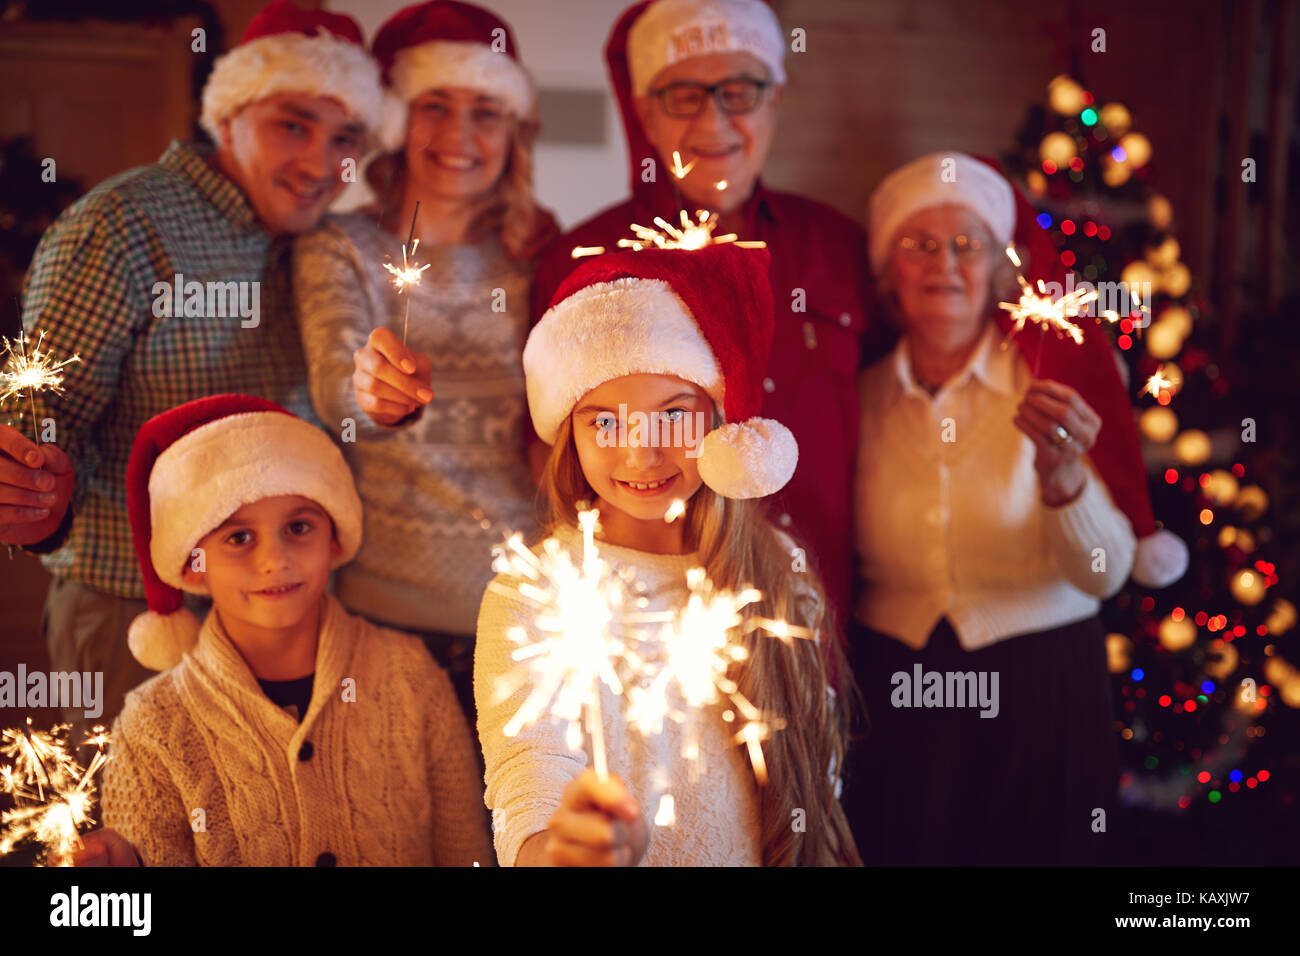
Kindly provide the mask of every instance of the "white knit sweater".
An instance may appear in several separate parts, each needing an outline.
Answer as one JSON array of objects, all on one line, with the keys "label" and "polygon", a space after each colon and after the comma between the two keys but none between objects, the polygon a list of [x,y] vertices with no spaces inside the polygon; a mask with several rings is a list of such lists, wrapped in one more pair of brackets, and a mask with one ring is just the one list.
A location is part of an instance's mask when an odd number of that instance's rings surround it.
[{"label": "white knit sweater", "polygon": [[[665,720],[663,732],[646,739],[627,726],[621,715],[620,702],[609,688],[602,686],[601,711],[610,772],[622,777],[640,804],[649,829],[649,844],[641,864],[655,866],[761,865],[759,801],[753,771],[717,708],[704,713],[699,724],[700,759],[694,764],[682,755],[687,733],[683,725]],[[531,835],[545,830],[568,782],[588,765],[588,753],[571,751],[566,742],[566,723],[543,718],[509,739],[503,730],[528,693],[526,686],[502,702],[496,696],[497,678],[516,667],[506,630],[517,625],[537,634],[530,604],[489,587],[479,613],[475,663],[475,688],[479,735],[486,763],[486,802],[492,810],[497,855],[501,865],[514,865],[521,847]],[[676,607],[687,595],[685,571],[701,564],[697,555],[657,555],[599,542],[602,559],[632,568],[646,586],[647,612]],[[561,528],[555,536],[575,556],[581,555],[582,537],[576,528]],[[665,794],[673,796],[675,824],[660,827],[653,823]],[[510,587],[512,579],[498,574],[493,583]]]},{"label": "white knit sweater", "polygon": [[1017,406],[1033,377],[1018,347],[1000,345],[1000,330],[991,322],[967,364],[931,398],[913,380],[906,338],[891,354],[861,373],[861,430],[856,481],[855,519],[862,586],[857,609],[858,620],[916,649],[924,647],[934,626],[946,616],[965,650],[974,650],[1020,635],[1061,626],[1096,615],[1101,601],[1121,589],[1133,564],[1136,543],[1131,527],[1089,462],[1085,488],[1074,502],[1053,509],[1041,503],[1032,442],[1013,423]]},{"label": "white knit sweater", "polygon": [[197,646],[176,666],[131,691],[113,729],[111,758],[104,771],[103,796],[104,822],[134,844],[146,865],[314,865],[327,853],[340,865],[489,865],[491,856],[472,741],[449,680],[416,638],[372,626],[324,597],[312,698],[302,723],[270,701],[212,612],[205,620]]}]

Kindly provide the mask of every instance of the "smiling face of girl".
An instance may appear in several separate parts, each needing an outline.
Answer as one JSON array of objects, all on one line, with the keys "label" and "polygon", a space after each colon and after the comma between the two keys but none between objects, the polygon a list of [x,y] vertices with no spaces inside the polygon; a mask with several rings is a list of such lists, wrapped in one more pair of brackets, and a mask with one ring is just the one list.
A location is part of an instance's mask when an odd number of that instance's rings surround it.
[{"label": "smiling face of girl", "polygon": [[648,550],[641,542],[661,536],[665,514],[675,500],[688,501],[702,485],[697,465],[699,445],[710,425],[715,405],[703,389],[676,376],[655,374],[636,374],[613,379],[581,397],[571,415],[573,439],[584,476],[596,496],[606,538],[616,543]]},{"label": "smiling face of girl", "polygon": [[406,164],[413,183],[421,192],[448,199],[471,200],[481,197],[495,188],[506,167],[514,129],[513,117],[498,98],[470,89],[440,88],[426,91],[411,101],[406,146]]}]

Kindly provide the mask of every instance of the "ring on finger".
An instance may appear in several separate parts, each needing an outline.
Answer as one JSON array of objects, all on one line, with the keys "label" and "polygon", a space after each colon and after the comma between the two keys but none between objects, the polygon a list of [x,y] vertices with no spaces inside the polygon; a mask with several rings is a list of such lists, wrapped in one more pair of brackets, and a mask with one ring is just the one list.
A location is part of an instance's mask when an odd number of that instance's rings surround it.
[{"label": "ring on finger", "polygon": [[1049,434],[1049,438],[1052,444],[1057,447],[1062,447],[1073,441],[1073,436],[1062,424],[1056,423]]}]

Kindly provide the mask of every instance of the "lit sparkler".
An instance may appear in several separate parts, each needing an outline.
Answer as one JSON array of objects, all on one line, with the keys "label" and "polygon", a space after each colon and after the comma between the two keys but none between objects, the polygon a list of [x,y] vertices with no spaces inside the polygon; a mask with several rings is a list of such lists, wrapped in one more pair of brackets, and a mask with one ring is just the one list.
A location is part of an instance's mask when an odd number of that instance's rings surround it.
[{"label": "lit sparkler", "polygon": [[696,164],[697,160],[693,160],[689,163],[683,166],[679,151],[673,150],[673,165],[674,163],[673,173],[677,179],[681,179],[685,177]]},{"label": "lit sparkler", "polygon": [[24,728],[0,730],[0,754],[12,761],[0,767],[0,790],[13,798],[15,806],[0,815],[0,822],[5,828],[0,838],[0,856],[6,855],[22,842],[32,838],[62,858],[80,846],[79,829],[90,821],[95,799],[94,777],[108,760],[104,752],[110,738],[104,727],[96,725],[81,746],[93,746],[97,749],[89,765],[83,770],[72,755],[65,739],[70,725],[58,724],[49,732],[34,730],[29,717]]},{"label": "lit sparkler", "polygon": [[[429,264],[419,265],[415,262],[414,256],[420,240],[413,235],[419,206],[418,200],[414,208],[407,242],[402,245],[403,264],[400,270],[390,262],[383,265],[394,276],[393,283],[399,296],[411,287],[420,284],[422,273],[429,268]],[[403,330],[403,346],[407,340],[407,330],[409,322],[410,296],[408,292],[406,297]]]},{"label": "lit sparkler", "polygon": [[[729,702],[733,706],[721,715],[729,724],[736,719],[736,710],[743,719],[735,740],[746,745],[758,783],[765,784],[768,776],[760,744],[784,724],[777,718],[767,718],[740,692],[738,684],[727,674],[733,664],[747,660],[750,652],[739,636],[759,629],[788,643],[793,638],[812,638],[808,629],[760,617],[744,618],[742,610],[763,597],[758,590],[749,587],[737,594],[716,589],[702,567],[687,570],[688,599],[660,632],[667,658],[647,684],[629,690],[628,720],[643,736],[661,733],[665,717],[688,727],[684,756],[693,762],[699,758],[699,717],[705,708]],[[678,696],[683,706],[674,707],[671,699]]]},{"label": "lit sparkler", "polygon": [[516,586],[489,585],[516,598],[521,597],[536,607],[535,626],[542,636],[538,639],[521,627],[511,628],[507,635],[516,646],[511,659],[522,665],[504,675],[495,689],[499,702],[508,699],[527,686],[529,690],[525,699],[504,729],[510,738],[546,714],[568,722],[567,741],[571,749],[580,749],[584,729],[591,743],[593,767],[602,781],[608,776],[600,699],[602,686],[607,686],[620,698],[623,693],[622,667],[640,664],[628,648],[631,637],[625,625],[662,618],[624,607],[630,581],[626,573],[617,573],[600,557],[593,537],[599,512],[589,509],[577,515],[583,535],[582,557],[576,564],[557,538],[544,541],[538,555],[526,547],[517,533],[494,552],[494,570],[522,579]]},{"label": "lit sparkler", "polygon": [[80,361],[79,355],[58,362],[51,352],[41,350],[46,333],[42,330],[34,347],[28,352],[29,339],[24,331],[20,331],[15,341],[3,338],[4,351],[9,357],[0,373],[0,403],[26,390],[31,408],[34,441],[40,445],[33,394],[39,390],[47,390],[62,394],[64,376],[61,371],[67,366]]},{"label": "lit sparkler", "polygon": [[1028,321],[1037,324],[1045,331],[1052,328],[1059,335],[1068,335],[1077,345],[1083,342],[1083,330],[1067,318],[1079,315],[1083,306],[1097,298],[1095,289],[1076,289],[1056,301],[1048,295],[1044,282],[1040,279],[1035,290],[1022,275],[1016,274],[1023,293],[1017,303],[1000,302],[999,307],[1008,311],[1016,323],[1010,334],[1014,335],[1022,330]]},{"label": "lit sparkler", "polygon": [[[738,246],[748,248],[765,248],[766,242],[751,240],[740,240],[735,232],[714,236],[718,220],[709,210],[697,210],[695,220],[684,210],[680,210],[680,225],[674,225],[661,217],[656,217],[653,221],[660,228],[656,229],[634,223],[630,226],[633,236],[618,240],[617,247],[637,251],[649,248],[696,250],[712,244],[733,243]],[[603,254],[607,248],[603,246],[580,247],[571,250],[571,258]]]},{"label": "lit sparkler", "polygon": [[1175,381],[1165,375],[1165,367],[1162,363],[1149,378],[1138,395],[1149,393],[1159,401],[1164,390],[1172,390]]}]

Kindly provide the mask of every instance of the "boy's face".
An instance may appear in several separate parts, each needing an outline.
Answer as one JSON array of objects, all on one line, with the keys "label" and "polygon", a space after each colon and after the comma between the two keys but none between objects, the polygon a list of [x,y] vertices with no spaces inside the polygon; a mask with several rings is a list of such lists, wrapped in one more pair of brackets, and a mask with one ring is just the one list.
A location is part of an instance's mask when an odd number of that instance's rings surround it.
[{"label": "boy's face", "polygon": [[315,610],[327,586],[331,560],[341,553],[329,516],[317,503],[301,495],[268,497],[242,507],[200,541],[206,571],[195,571],[196,558],[182,572],[187,585],[205,586],[224,621],[235,620],[246,626],[275,630],[295,627]]},{"label": "boy's face", "polygon": [[314,227],[343,186],[343,159],[359,160],[367,145],[364,127],[337,101],[330,97],[278,94],[250,103],[221,125],[221,149],[224,167],[241,188],[268,231],[274,234],[294,234]]},{"label": "boy's face", "polygon": [[577,402],[571,421],[576,450],[587,482],[602,501],[597,504],[602,510],[612,507],[640,521],[661,521],[675,499],[689,500],[702,484],[697,465],[699,445],[709,429],[714,403],[702,388],[672,375],[636,374],[613,379],[590,392]]}]

